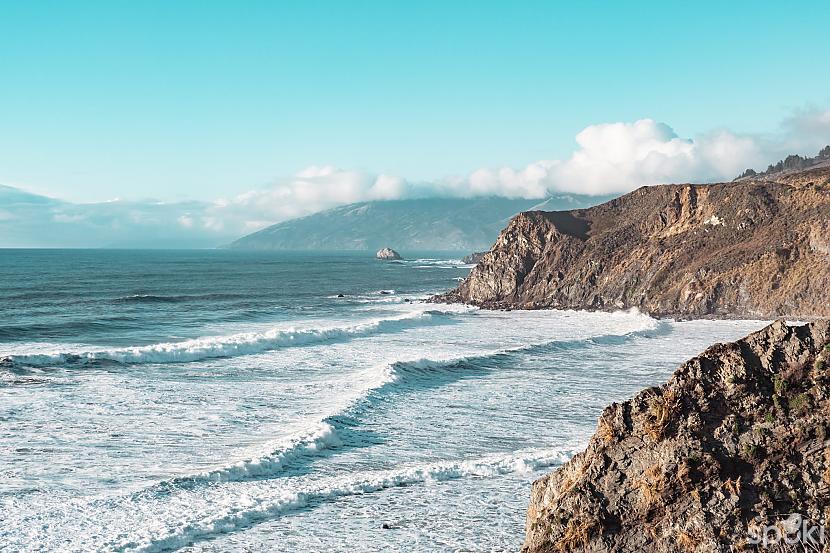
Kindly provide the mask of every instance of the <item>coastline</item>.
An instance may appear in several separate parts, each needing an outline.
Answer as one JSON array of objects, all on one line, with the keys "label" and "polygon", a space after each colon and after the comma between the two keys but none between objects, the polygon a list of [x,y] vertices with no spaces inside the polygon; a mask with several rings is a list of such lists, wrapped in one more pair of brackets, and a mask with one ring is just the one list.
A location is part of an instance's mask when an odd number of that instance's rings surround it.
[{"label": "coastline", "polygon": [[[767,529],[781,523],[780,512],[798,514],[797,529],[785,531],[788,536],[808,527],[820,527],[830,509],[830,498],[826,494],[830,480],[830,458],[823,453],[830,440],[827,412],[829,404],[827,365],[830,360],[830,320],[790,326],[781,319],[736,342],[714,345],[681,366],[664,385],[646,389],[621,404],[612,404],[604,410],[587,448],[562,467],[534,483],[527,517],[524,553],[540,553],[550,551],[674,551],[677,546],[689,551],[731,551],[770,540]],[[807,546],[825,546],[823,541],[801,541]],[[787,477],[794,470],[804,476]]]}]

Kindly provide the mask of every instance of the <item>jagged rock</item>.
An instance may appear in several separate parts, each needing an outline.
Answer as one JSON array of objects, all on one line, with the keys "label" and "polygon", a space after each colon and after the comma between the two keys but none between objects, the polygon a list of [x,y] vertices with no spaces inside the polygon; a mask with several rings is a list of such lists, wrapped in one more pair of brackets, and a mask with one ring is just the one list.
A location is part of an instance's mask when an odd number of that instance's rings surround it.
[{"label": "jagged rock", "polygon": [[402,259],[398,252],[390,248],[386,247],[379,250],[376,254],[376,259],[387,260],[400,260]]},{"label": "jagged rock", "polygon": [[462,262],[465,264],[477,264],[484,256],[488,252],[475,252],[462,258]]},{"label": "jagged rock", "polygon": [[[830,514],[830,321],[823,320],[802,326],[789,326],[781,320],[735,343],[718,344],[681,366],[664,386],[644,390],[628,402],[607,406],[587,447],[557,471],[534,482],[527,517],[524,553],[575,552],[725,552],[757,549],[753,541],[762,538],[765,528],[781,523],[788,514],[798,514],[802,519],[788,518],[805,529],[818,528]],[[771,549],[777,551],[823,550],[801,545]]]},{"label": "jagged rock", "polygon": [[824,232],[830,220],[830,168],[814,169],[787,175],[783,182],[745,181],[707,185],[669,185],[645,187],[593,208],[556,212],[524,212],[513,219],[488,253],[456,290],[434,299],[438,301],[459,301],[491,308],[560,308],[613,310],[634,307],[654,315],[684,318],[727,317],[771,319],[781,316],[813,318],[830,315],[830,258],[827,254],[828,240]]}]

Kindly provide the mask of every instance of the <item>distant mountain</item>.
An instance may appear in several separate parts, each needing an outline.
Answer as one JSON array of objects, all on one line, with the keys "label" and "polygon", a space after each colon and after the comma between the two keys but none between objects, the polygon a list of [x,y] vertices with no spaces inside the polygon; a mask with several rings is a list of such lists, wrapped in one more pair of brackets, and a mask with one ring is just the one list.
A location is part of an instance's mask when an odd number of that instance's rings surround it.
[{"label": "distant mountain", "polygon": [[201,202],[114,201],[93,203],[73,203],[0,185],[0,247],[103,248],[212,248],[239,235],[234,228],[210,227],[204,224],[204,215],[211,205]]},{"label": "distant mountain", "polygon": [[609,198],[573,195],[560,195],[544,201],[494,197],[465,199],[455,198],[444,198],[374,201],[351,204],[276,224],[237,240],[228,246],[233,249],[256,250],[374,250],[388,246],[398,250],[477,251],[489,249],[510,218],[522,211],[533,209],[553,210],[586,207],[603,202]]}]

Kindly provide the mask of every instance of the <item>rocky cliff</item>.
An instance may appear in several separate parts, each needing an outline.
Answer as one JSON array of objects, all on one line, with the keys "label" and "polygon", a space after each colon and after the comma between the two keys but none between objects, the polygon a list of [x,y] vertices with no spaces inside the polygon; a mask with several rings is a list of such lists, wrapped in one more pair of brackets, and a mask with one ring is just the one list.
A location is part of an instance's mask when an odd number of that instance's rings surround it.
[{"label": "rocky cliff", "polygon": [[490,250],[457,289],[437,299],[441,301],[458,301],[494,308],[547,308],[614,309],[637,307],[656,316],[773,318],[784,316],[811,318],[830,315],[830,167],[813,167],[805,171],[788,173],[776,181],[763,178],[708,185],[683,184],[645,187],[596,207],[566,211],[521,213],[511,221]]},{"label": "rocky cliff", "polygon": [[[777,551],[820,551],[820,525],[830,514],[830,322],[825,320],[802,326],[790,326],[780,321],[735,343],[715,345],[679,368],[665,385],[643,391],[630,401],[606,407],[587,448],[558,470],[534,483],[527,517],[524,553],[583,551],[716,552],[756,550],[758,542]],[[782,538],[801,539],[802,545],[778,547]],[[830,531],[822,538],[830,544]]]}]

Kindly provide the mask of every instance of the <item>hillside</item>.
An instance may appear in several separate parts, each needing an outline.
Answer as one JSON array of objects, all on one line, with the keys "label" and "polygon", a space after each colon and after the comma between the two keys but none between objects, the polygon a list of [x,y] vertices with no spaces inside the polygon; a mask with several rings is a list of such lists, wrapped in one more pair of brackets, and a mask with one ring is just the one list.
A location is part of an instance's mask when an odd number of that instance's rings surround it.
[{"label": "hillside", "polygon": [[521,211],[534,208],[557,209],[589,206],[604,200],[603,198],[569,195],[556,197],[544,201],[490,197],[488,198],[456,199],[439,198],[362,202],[339,207],[304,217],[279,223],[239,239],[227,246],[233,249],[258,250],[375,250],[387,246],[400,250],[469,251],[485,250],[489,248],[509,219]]},{"label": "hillside", "polygon": [[494,308],[540,308],[617,309],[635,307],[657,316],[771,318],[782,316],[811,318],[830,314],[830,167],[811,167],[804,171],[789,171],[778,179],[760,178],[708,185],[683,184],[645,187],[593,208],[553,212],[529,211],[514,218],[492,248],[459,287],[438,300],[459,301]]}]

